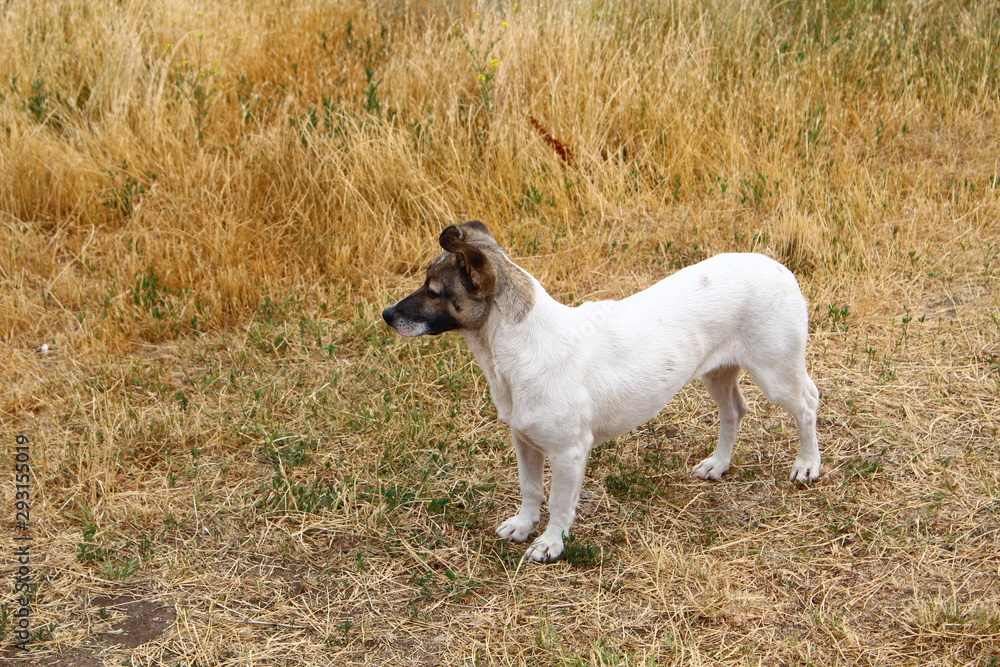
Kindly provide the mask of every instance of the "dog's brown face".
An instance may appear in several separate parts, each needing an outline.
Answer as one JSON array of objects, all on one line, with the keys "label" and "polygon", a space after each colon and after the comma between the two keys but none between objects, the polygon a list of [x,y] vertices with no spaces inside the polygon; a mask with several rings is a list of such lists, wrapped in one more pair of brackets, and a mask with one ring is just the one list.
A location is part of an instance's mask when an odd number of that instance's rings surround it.
[{"label": "dog's brown face", "polygon": [[441,233],[439,241],[445,252],[428,268],[425,282],[419,289],[383,311],[383,319],[401,335],[411,337],[427,334],[435,335],[452,330],[474,330],[481,327],[493,305],[493,298],[497,285],[498,256],[502,258],[503,254],[490,232],[481,222],[472,221],[458,226],[450,226]]}]

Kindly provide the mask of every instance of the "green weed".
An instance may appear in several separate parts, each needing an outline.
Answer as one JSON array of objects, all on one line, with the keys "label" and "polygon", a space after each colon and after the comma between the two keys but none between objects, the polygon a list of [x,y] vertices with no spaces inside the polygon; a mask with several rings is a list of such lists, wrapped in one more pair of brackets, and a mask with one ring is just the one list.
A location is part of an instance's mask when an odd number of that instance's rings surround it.
[{"label": "green weed", "polygon": [[493,56],[493,51],[506,32],[508,27],[507,22],[503,22],[499,27],[487,28],[486,19],[480,14],[476,25],[477,35],[475,40],[480,46],[475,46],[464,31],[456,27],[453,34],[461,43],[469,58],[472,71],[474,75],[479,94],[479,101],[482,108],[488,113],[493,111],[495,101],[494,97],[495,79],[501,65],[501,61]]},{"label": "green weed", "polygon": [[564,537],[564,550],[561,558],[573,566],[590,568],[599,566],[605,562],[610,555],[606,547],[596,544],[586,539],[581,540],[572,534]]},{"label": "green weed", "polygon": [[654,493],[655,487],[649,476],[648,471],[629,467],[624,464],[618,463],[618,472],[607,474],[604,483],[607,491],[617,498],[637,501],[648,500]]},{"label": "green weed", "polygon": [[157,174],[151,171],[144,171],[141,177],[133,175],[132,165],[127,159],[123,159],[116,167],[102,170],[112,181],[112,186],[103,192],[100,199],[102,206],[114,212],[120,221],[127,220],[132,216],[144,197],[157,179]]}]

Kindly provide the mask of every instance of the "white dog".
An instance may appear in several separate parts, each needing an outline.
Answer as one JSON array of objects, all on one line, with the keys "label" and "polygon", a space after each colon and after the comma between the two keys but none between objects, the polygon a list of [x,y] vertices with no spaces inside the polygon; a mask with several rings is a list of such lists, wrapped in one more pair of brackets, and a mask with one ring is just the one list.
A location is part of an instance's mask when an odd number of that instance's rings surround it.
[{"label": "white dog", "polygon": [[801,443],[789,480],[812,481],[819,477],[821,464],[816,435],[818,392],[806,371],[804,354],[808,332],[808,307],[790,270],[760,254],[723,254],[684,269],[645,290],[620,301],[601,301],[570,308],[555,301],[532,276],[511,262],[482,223],[475,221],[444,229],[439,240],[445,251],[428,269],[424,286],[382,312],[386,322],[405,337],[456,330],[464,336],[487,377],[500,419],[510,425],[517,458],[522,501],[519,511],[496,529],[500,537],[517,542],[525,541],[537,525],[544,496],[543,470],[546,457],[552,470],[548,525],[527,551],[526,558],[544,562],[557,559],[572,526],[589,453],[595,445],[626,433],[657,415],[679,389],[699,376],[719,407],[720,435],[714,454],[693,468],[695,476],[717,480],[729,467],[737,430],[748,408],[737,379],[745,368],[767,398],[788,410],[796,418]]}]

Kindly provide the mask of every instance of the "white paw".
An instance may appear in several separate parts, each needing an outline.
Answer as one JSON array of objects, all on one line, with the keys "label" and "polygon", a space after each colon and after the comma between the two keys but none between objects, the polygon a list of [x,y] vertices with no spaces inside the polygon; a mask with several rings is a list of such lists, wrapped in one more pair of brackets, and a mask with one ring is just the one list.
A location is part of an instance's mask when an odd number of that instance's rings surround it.
[{"label": "white paw", "polygon": [[535,522],[520,515],[516,515],[503,522],[496,530],[496,534],[503,539],[513,542],[525,542],[533,530]]},{"label": "white paw", "polygon": [[801,482],[814,481],[819,477],[821,464],[819,458],[812,460],[805,460],[798,457],[794,463],[789,476],[789,481],[794,482]]},{"label": "white paw", "polygon": [[546,531],[534,541],[527,551],[524,557],[527,560],[544,563],[556,560],[562,553],[564,549],[563,540],[561,535],[551,535]]},{"label": "white paw", "polygon": [[709,480],[717,480],[729,469],[729,461],[724,461],[713,456],[704,460],[694,467],[692,472],[696,476],[702,479]]}]

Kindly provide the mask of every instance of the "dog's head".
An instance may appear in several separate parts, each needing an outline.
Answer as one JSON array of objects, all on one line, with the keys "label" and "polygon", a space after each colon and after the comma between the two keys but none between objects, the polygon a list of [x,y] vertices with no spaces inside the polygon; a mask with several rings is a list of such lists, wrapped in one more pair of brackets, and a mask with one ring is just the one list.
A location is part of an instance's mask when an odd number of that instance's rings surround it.
[{"label": "dog's head", "polygon": [[[485,225],[477,220],[459,225],[452,225],[442,231],[439,238],[440,245],[445,251],[428,268],[425,282],[419,289],[383,311],[383,319],[400,334],[406,336],[435,335],[452,330],[477,330],[484,324],[499,295],[510,293],[510,273],[515,272],[523,274],[522,285],[528,276],[511,264]],[[531,295],[527,290],[527,304],[530,308]],[[525,288],[519,290],[523,302]]]}]

